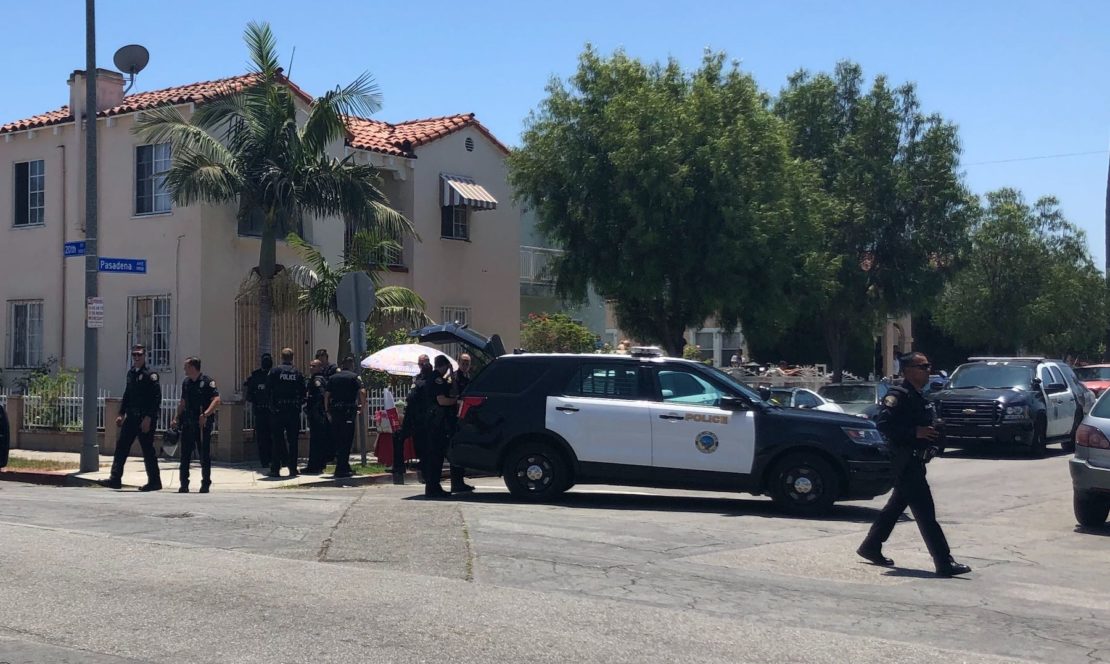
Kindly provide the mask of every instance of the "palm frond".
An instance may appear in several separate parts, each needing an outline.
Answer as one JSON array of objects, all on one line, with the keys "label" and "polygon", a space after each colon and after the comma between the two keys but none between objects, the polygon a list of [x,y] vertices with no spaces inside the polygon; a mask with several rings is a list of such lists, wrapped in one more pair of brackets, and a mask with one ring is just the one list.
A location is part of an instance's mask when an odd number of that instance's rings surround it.
[{"label": "palm frond", "polygon": [[270,80],[276,75],[280,66],[278,59],[276,39],[268,22],[257,22],[251,21],[247,26],[244,32],[244,40],[248,47],[253,71],[262,75],[265,79]]},{"label": "palm frond", "polygon": [[242,180],[227,164],[214,160],[208,155],[197,152],[174,153],[171,168],[165,172],[166,183],[176,204],[185,205],[200,201],[219,204],[236,200],[242,187]]},{"label": "palm frond", "polygon": [[318,280],[325,280],[334,272],[326,259],[318,249],[295,233],[289,233],[286,238],[286,242],[300,253],[305,262],[311,265],[313,272],[318,275]]}]

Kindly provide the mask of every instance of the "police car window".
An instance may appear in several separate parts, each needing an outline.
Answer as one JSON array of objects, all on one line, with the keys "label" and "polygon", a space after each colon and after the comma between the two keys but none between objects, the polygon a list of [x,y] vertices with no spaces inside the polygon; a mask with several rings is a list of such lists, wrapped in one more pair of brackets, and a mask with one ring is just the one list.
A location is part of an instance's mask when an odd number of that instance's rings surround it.
[{"label": "police car window", "polygon": [[567,395],[606,398],[612,398],[635,399],[640,397],[639,380],[639,370],[637,365],[622,366],[587,364],[582,366],[572,379],[566,390]]},{"label": "police car window", "polygon": [[800,391],[796,393],[795,400],[795,404],[797,407],[810,408],[814,408],[821,404],[814,395],[805,391]]},{"label": "police car window", "polygon": [[470,392],[480,392],[504,394],[515,394],[523,392],[536,383],[549,367],[549,363],[545,362],[515,359],[492,363],[475,378],[470,388]]},{"label": "police car window", "polygon": [[669,403],[694,405],[715,406],[719,405],[723,393],[706,380],[692,373],[680,370],[659,370],[658,375],[663,401]]},{"label": "police car window", "polygon": [[776,405],[787,407],[792,406],[792,395],[790,390],[772,390],[771,395],[770,402]]},{"label": "police car window", "polygon": [[1054,383],[1067,384],[1064,379],[1062,374],[1058,368],[1054,366],[1049,367],[1052,377],[1052,382]]},{"label": "police car window", "polygon": [[1042,365],[1039,369],[1038,375],[1042,383],[1042,386],[1045,387],[1053,382],[1052,377],[1047,365]]}]

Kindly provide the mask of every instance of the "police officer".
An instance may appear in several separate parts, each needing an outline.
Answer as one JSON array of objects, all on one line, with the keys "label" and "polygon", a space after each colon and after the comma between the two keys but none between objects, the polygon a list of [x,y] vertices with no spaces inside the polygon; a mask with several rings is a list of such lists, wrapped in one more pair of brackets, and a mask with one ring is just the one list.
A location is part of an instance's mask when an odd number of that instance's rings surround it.
[{"label": "police officer", "polygon": [[876,420],[879,429],[891,445],[893,470],[895,477],[893,493],[857,551],[860,556],[877,565],[892,566],[894,562],[883,555],[881,547],[889,537],[895,524],[907,507],[911,509],[926,545],[934,560],[936,572],[940,577],[970,573],[970,568],[953,560],[944,533],[936,519],[934,502],[926,477],[926,465],[937,453],[937,432],[933,425],[934,414],[932,404],[921,394],[929,378],[931,365],[924,354],[915,352],[899,358],[904,380],[900,386],[892,387],[884,399]]},{"label": "police officer", "polygon": [[9,422],[7,414],[3,404],[0,404],[0,468],[7,466],[9,460],[10,432]]},{"label": "police officer", "polygon": [[354,356],[346,356],[342,362],[342,369],[328,379],[325,389],[325,405],[335,445],[336,461],[335,478],[345,478],[353,475],[349,460],[359,413],[364,406],[366,398],[366,393],[360,377],[353,372],[355,361]]},{"label": "police officer", "polygon": [[319,359],[314,359],[310,364],[310,375],[308,381],[305,411],[308,418],[310,433],[309,453],[307,466],[300,472],[304,474],[319,474],[323,472],[331,454],[332,445],[328,429],[325,405],[325,395],[328,379],[323,376],[324,365]]},{"label": "police officer", "polygon": [[323,348],[316,350],[315,359],[320,361],[322,365],[322,374],[325,378],[329,378],[340,370],[339,369],[336,364],[330,362],[328,351]]},{"label": "police officer", "polygon": [[268,390],[267,377],[273,366],[273,359],[271,353],[264,353],[261,357],[261,367],[253,371],[244,385],[243,391],[246,401],[251,403],[254,427],[254,438],[257,448],[261,467],[268,468],[271,462],[271,453],[273,445],[271,399]]},{"label": "police officer", "polygon": [[425,497],[432,498],[446,497],[450,495],[442,489],[441,483],[442,467],[448,443],[454,431],[455,415],[458,394],[456,385],[453,379],[450,361],[443,355],[437,355],[434,362],[435,377],[430,390],[434,406],[427,446],[428,454],[422,454],[421,458],[425,483]]},{"label": "police officer", "polygon": [[205,374],[201,373],[201,362],[199,358],[190,357],[185,360],[184,369],[186,376],[182,384],[180,397],[175,418],[171,424],[171,428],[177,428],[180,422],[181,428],[180,487],[177,493],[189,493],[190,466],[194,451],[198,452],[201,468],[202,479],[200,493],[208,493],[211,485],[211,439],[216,411],[221,402],[220,396],[215,381]]},{"label": "police officer", "polygon": [[120,429],[109,479],[101,482],[103,486],[121,490],[124,465],[137,436],[141,447],[148,483],[140,487],[139,491],[156,491],[162,488],[158,464],[154,444],[154,437],[162,399],[158,374],[147,367],[145,347],[137,344],[133,346],[131,353],[133,365],[126,376],[126,385],[116,422]]},{"label": "police officer", "polygon": [[428,436],[433,408],[430,388],[435,376],[431,361],[427,355],[423,354],[418,357],[418,365],[420,369],[406,398],[406,407],[400,431],[395,434],[393,442],[393,478],[394,484],[404,484],[404,443],[410,435],[414,441],[415,452],[421,460],[425,456]]},{"label": "police officer", "polygon": [[290,477],[297,477],[298,441],[300,426],[300,413],[305,397],[305,379],[302,373],[293,366],[294,351],[285,347],[281,352],[282,365],[272,368],[267,378],[267,388],[271,399],[273,430],[273,447],[271,455],[269,477],[280,477],[280,469],[283,463],[288,468]]},{"label": "police officer", "polygon": [[[471,380],[470,372],[471,372],[472,359],[469,354],[464,353],[459,356],[458,363],[458,369],[454,375],[456,396],[460,398],[465,391]],[[475,488],[465,482],[465,467],[451,464],[450,469],[451,487],[450,492],[454,494],[474,492]],[[444,450],[450,450],[448,445]]]}]

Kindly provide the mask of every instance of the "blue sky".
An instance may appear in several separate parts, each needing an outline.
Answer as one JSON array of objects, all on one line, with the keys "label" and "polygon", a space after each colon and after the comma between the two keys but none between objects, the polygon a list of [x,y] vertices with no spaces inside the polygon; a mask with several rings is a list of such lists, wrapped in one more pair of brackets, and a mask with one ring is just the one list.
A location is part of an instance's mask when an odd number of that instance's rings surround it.
[{"label": "blue sky", "polygon": [[[573,73],[577,55],[588,41],[606,53],[620,47],[646,61],[673,57],[694,68],[706,47],[728,52],[768,90],[775,92],[795,69],[829,70],[839,58],[856,60],[868,74],[885,73],[895,82],[915,81],[925,109],[937,111],[960,126],[968,184],[977,194],[1002,186],[1018,186],[1030,199],[1047,194],[1058,196],[1068,217],[1088,232],[1092,252],[1101,267],[1104,260],[1103,220],[1110,128],[1109,41],[1110,3],[1099,0],[953,2],[941,0],[920,3],[804,0],[661,3],[649,0],[537,3],[515,1],[325,2],[210,0],[171,3],[131,0],[98,1],[98,64],[110,67],[112,54],[121,45],[138,41],[151,49],[151,61],[135,90],[158,88],[241,73],[247,60],[240,33],[248,20],[268,20],[274,27],[286,62],[296,49],[291,78],[314,95],[370,70],[382,88],[386,105],[377,118],[392,121],[472,111],[505,143],[517,145],[525,116],[541,101],[548,78]],[[84,3],[80,0],[44,0],[6,5],[1,48],[0,124],[66,104],[66,79],[71,70],[84,67]],[[1045,159],[1026,158],[1082,152],[1097,154]]]}]

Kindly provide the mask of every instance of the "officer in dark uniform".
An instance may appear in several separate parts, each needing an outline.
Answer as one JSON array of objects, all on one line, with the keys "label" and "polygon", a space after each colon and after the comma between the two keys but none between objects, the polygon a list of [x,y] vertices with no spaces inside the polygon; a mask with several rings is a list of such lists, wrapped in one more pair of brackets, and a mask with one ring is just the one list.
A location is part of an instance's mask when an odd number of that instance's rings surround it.
[{"label": "officer in dark uniform", "polygon": [[395,434],[393,442],[393,478],[394,484],[404,484],[404,441],[411,436],[414,440],[414,446],[417,457],[424,459],[433,408],[430,387],[436,376],[428,355],[419,355],[418,360],[420,371],[414,379],[413,386],[406,398],[406,407],[400,431]]},{"label": "officer in dark uniform", "polygon": [[427,446],[427,454],[422,454],[421,458],[425,483],[425,497],[434,498],[445,497],[450,495],[442,489],[441,482],[442,468],[448,443],[454,431],[456,406],[458,394],[457,385],[454,381],[450,362],[445,355],[437,355],[434,362],[435,377],[431,386],[434,408]]},{"label": "officer in dark uniform", "polygon": [[302,373],[293,366],[294,352],[289,348],[284,348],[281,353],[282,364],[272,369],[267,378],[267,389],[270,394],[273,413],[273,445],[269,477],[280,477],[280,469],[283,463],[288,468],[290,477],[297,477],[298,441],[300,426],[300,415],[305,396],[305,379]]},{"label": "officer in dark uniform", "polygon": [[162,398],[158,374],[147,367],[145,348],[141,345],[134,345],[131,352],[133,365],[127,375],[125,388],[116,422],[120,429],[109,479],[101,482],[104,487],[122,489],[123,468],[136,436],[139,440],[148,482],[138,490],[143,491],[159,491],[162,487],[154,443],[154,439]]},{"label": "officer in dark uniform", "polygon": [[268,391],[267,378],[273,367],[273,359],[270,353],[264,353],[261,357],[261,367],[253,371],[248,379],[244,384],[243,391],[246,401],[251,402],[254,427],[254,438],[258,452],[260,465],[267,469],[270,465],[273,445],[271,399]]},{"label": "officer in dark uniform", "polygon": [[310,364],[310,375],[308,380],[305,412],[308,418],[310,433],[308,464],[301,472],[305,474],[319,474],[323,472],[331,454],[332,443],[329,433],[325,405],[325,395],[328,379],[323,376],[324,364],[319,360],[314,359]]},{"label": "officer in dark uniform", "polygon": [[893,470],[895,477],[893,493],[857,551],[860,556],[877,565],[890,566],[895,563],[882,554],[882,545],[889,537],[896,523],[907,507],[911,509],[923,538],[934,560],[936,573],[942,577],[970,573],[970,568],[954,560],[943,532],[936,518],[934,501],[926,477],[926,465],[937,453],[937,430],[933,427],[934,413],[932,405],[921,393],[929,378],[931,365],[923,353],[911,353],[899,358],[904,378],[902,385],[892,387],[884,399],[876,419],[878,427],[891,446]]},{"label": "officer in dark uniform", "polygon": [[4,406],[0,403],[0,468],[7,466],[9,458],[10,436],[10,427],[8,417]]},{"label": "officer in dark uniform", "polygon": [[320,361],[322,366],[322,374],[325,378],[329,378],[340,370],[339,369],[336,364],[330,362],[328,351],[323,348],[316,350],[315,359]]},{"label": "officer in dark uniform", "polygon": [[181,428],[180,484],[178,493],[189,493],[190,466],[194,451],[197,451],[201,466],[202,479],[200,493],[209,493],[211,482],[211,437],[214,426],[216,412],[221,402],[220,396],[215,381],[205,374],[201,373],[201,362],[199,358],[190,357],[185,360],[184,369],[186,376],[182,384],[180,397],[175,418],[170,428],[177,428],[180,422]]},{"label": "officer in dark uniform", "polygon": [[349,460],[360,409],[365,405],[366,393],[360,377],[353,372],[355,361],[354,356],[346,356],[342,362],[342,369],[329,378],[326,385],[325,404],[335,445],[336,465],[334,477],[345,478],[353,475]]},{"label": "officer in dark uniform", "polygon": [[[459,356],[458,363],[458,370],[454,373],[455,390],[456,396],[460,398],[465,391],[471,380],[470,376],[472,360],[469,354],[464,353]],[[474,492],[475,488],[465,482],[465,467],[451,464],[450,469],[450,475],[451,485],[450,492],[454,494]],[[444,449],[449,451],[449,445]]]}]

